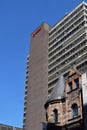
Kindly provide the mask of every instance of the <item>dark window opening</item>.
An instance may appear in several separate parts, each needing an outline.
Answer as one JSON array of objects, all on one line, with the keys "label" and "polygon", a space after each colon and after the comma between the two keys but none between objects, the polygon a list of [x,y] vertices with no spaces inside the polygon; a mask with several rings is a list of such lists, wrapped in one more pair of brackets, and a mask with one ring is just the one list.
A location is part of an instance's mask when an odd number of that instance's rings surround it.
[{"label": "dark window opening", "polygon": [[69,91],[72,91],[72,82],[71,82],[67,85],[69,85]]},{"label": "dark window opening", "polygon": [[77,80],[74,80],[75,84],[75,87],[78,88],[79,88],[79,79],[75,79]]},{"label": "dark window opening", "polygon": [[54,111],[54,123],[58,123],[58,110],[56,109],[54,109],[53,113]]},{"label": "dark window opening", "polygon": [[48,113],[46,111],[46,121],[48,121]]},{"label": "dark window opening", "polygon": [[73,104],[72,107],[72,113],[73,117],[79,116],[78,115],[78,108],[77,104]]}]

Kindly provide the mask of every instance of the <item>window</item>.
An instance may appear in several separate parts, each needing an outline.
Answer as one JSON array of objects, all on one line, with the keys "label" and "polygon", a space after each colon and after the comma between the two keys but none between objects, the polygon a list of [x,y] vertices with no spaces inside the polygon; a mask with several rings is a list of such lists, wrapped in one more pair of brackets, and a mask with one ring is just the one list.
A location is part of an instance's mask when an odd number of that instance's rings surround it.
[{"label": "window", "polygon": [[79,88],[79,79],[75,79],[74,81],[75,83],[75,87],[78,88]]},{"label": "window", "polygon": [[48,121],[48,113],[46,111],[46,121]]},{"label": "window", "polygon": [[42,122],[42,130],[47,130],[47,126],[46,123]]},{"label": "window", "polygon": [[72,82],[71,82],[67,85],[69,85],[69,91],[72,91]]},{"label": "window", "polygon": [[73,117],[78,116],[78,108],[77,104],[73,104],[72,107],[72,113]]},{"label": "window", "polygon": [[53,113],[54,111],[54,123],[57,123],[58,121],[58,110],[56,109],[54,109]]}]

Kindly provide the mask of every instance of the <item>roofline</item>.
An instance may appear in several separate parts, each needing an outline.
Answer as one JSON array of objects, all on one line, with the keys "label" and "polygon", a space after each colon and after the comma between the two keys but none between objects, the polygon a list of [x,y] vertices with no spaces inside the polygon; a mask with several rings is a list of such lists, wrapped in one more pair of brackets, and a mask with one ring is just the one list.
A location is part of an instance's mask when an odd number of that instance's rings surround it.
[{"label": "roofline", "polygon": [[18,129],[21,129],[22,130],[22,128],[10,125],[6,124],[0,123],[0,126],[12,127],[13,128],[14,127]]},{"label": "roofline", "polygon": [[53,28],[49,30],[49,33],[55,29],[59,24],[69,16],[75,11],[77,10],[75,9],[77,9],[84,4],[87,5],[87,3],[84,1],[82,2],[71,11],[60,20],[52,27]]},{"label": "roofline", "polygon": [[44,104],[44,108],[47,109],[47,108],[49,105],[49,104],[53,103],[54,105],[55,102],[59,102],[63,100],[64,99],[66,98],[64,97],[60,97],[62,98],[51,100],[52,101],[48,101]]}]

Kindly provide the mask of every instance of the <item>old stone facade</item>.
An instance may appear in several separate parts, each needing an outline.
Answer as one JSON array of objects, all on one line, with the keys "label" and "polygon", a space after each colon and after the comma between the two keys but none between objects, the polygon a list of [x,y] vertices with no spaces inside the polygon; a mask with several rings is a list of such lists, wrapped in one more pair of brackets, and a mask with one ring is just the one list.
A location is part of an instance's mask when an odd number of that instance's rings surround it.
[{"label": "old stone facade", "polygon": [[46,113],[47,127],[48,130],[86,130],[84,124],[84,114],[83,110],[84,106],[83,106],[82,83],[82,76],[80,72],[74,67],[73,66],[70,70],[70,72],[67,79],[65,80],[62,74],[59,79],[50,96],[45,104]]}]

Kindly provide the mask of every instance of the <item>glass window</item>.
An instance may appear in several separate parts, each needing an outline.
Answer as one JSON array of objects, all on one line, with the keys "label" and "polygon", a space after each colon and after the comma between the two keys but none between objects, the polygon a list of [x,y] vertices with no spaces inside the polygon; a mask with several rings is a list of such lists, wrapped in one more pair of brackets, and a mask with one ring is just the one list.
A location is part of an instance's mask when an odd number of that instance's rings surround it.
[{"label": "glass window", "polygon": [[56,109],[54,109],[53,113],[54,111],[54,123],[57,123],[58,121],[58,110]]},{"label": "glass window", "polygon": [[42,130],[47,130],[47,124],[43,122],[42,123]]},{"label": "glass window", "polygon": [[72,91],[72,82],[71,82],[67,85],[69,85],[69,91]]},{"label": "glass window", "polygon": [[73,104],[72,107],[72,111],[73,117],[77,116],[78,114],[78,108],[77,104]]},{"label": "glass window", "polygon": [[46,121],[48,121],[48,113],[46,111]]},{"label": "glass window", "polygon": [[75,79],[74,81],[75,83],[75,87],[78,88],[79,88],[79,79]]}]

